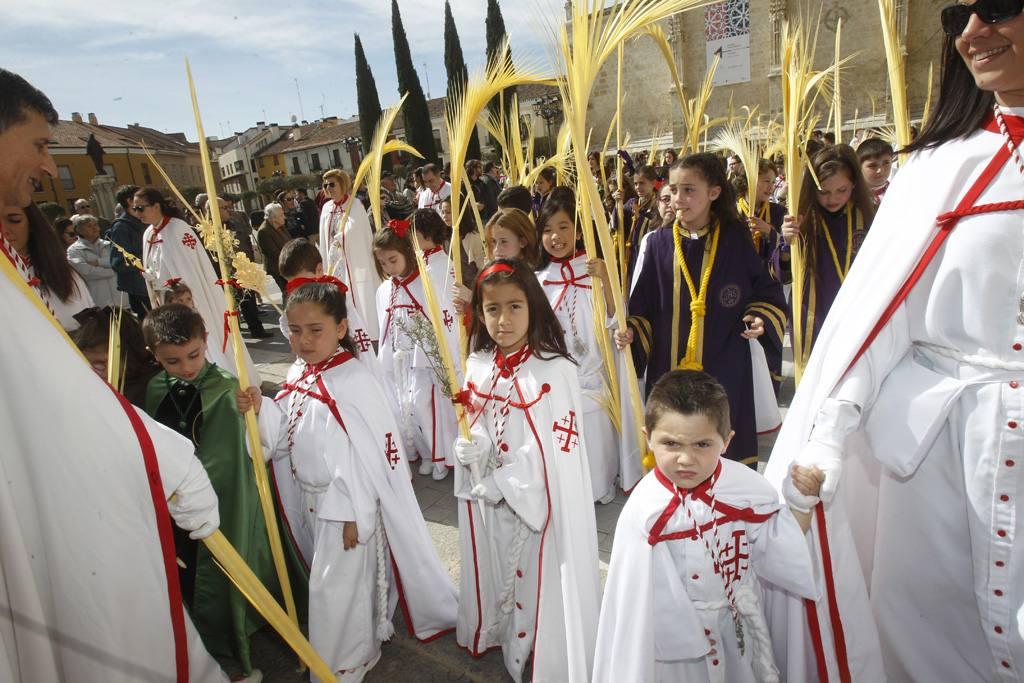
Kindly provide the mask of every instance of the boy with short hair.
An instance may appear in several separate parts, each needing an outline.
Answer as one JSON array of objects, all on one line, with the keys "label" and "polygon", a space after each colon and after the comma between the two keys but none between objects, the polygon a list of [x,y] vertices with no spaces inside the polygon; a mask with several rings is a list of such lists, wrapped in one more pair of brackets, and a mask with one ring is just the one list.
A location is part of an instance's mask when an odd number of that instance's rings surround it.
[{"label": "boy with short hair", "polygon": [[[644,432],[657,465],[635,488],[619,516],[599,623],[593,681],[780,681],[774,655],[785,643],[786,627],[766,618],[761,598],[767,585],[795,599],[817,597],[812,561],[805,536],[811,518],[806,509],[779,504],[777,491],[756,471],[722,457],[732,436],[726,390],[706,372],[676,370],[663,375],[648,397]],[[793,467],[785,498],[809,503],[817,494],[823,476],[819,470]]]},{"label": "boy with short hair", "polygon": [[[218,496],[222,532],[265,586],[277,595],[281,594],[272,561],[266,527],[259,504],[254,471],[246,445],[246,428],[236,402],[237,378],[206,359],[207,333],[201,314],[183,304],[169,304],[153,309],[142,323],[145,343],[163,369],[150,380],[145,401],[146,412],[159,422],[191,440]],[[207,649],[214,655],[235,658],[250,681],[260,680],[259,671],[252,668],[249,637],[265,624],[216,565],[208,550],[175,528],[176,553],[184,566],[178,566],[183,599]]]},{"label": "boy with short hair", "polygon": [[894,159],[894,151],[891,144],[878,137],[870,137],[861,142],[856,151],[859,159],[862,173],[873,195],[876,204],[880,203],[888,187]]}]

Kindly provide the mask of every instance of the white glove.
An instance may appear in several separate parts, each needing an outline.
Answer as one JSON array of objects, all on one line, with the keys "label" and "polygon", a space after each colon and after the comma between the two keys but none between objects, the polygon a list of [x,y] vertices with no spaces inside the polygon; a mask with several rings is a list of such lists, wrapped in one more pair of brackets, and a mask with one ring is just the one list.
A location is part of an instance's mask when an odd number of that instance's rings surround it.
[{"label": "white glove", "polygon": [[466,467],[470,467],[481,462],[485,453],[485,447],[476,440],[469,440],[459,437],[455,443],[455,455],[459,463]]},{"label": "white glove", "polygon": [[194,457],[185,478],[168,502],[168,509],[176,524],[181,528],[190,532],[190,538],[197,540],[207,537],[219,528],[220,521],[217,497],[210,482],[206,470],[198,460]]},{"label": "white glove", "polygon": [[818,496],[808,496],[800,492],[793,483],[792,478],[792,473],[789,472],[783,482],[782,492],[787,505],[794,510],[804,513],[808,513],[820,500]]},{"label": "white glove", "polygon": [[860,408],[855,404],[830,398],[826,399],[818,413],[809,441],[796,460],[797,464],[806,467],[818,467],[825,475],[825,479],[821,487],[820,498],[823,502],[830,503],[838,487],[842,466],[843,446],[847,436],[858,428],[860,421]]},{"label": "white glove", "polygon": [[486,478],[474,486],[470,491],[470,495],[474,498],[484,501],[491,504],[496,504],[503,499],[503,495],[494,480],[493,476]]},{"label": "white glove", "polygon": [[153,283],[157,282],[158,278],[157,275],[147,268],[141,271],[140,272],[143,278],[148,282]]}]

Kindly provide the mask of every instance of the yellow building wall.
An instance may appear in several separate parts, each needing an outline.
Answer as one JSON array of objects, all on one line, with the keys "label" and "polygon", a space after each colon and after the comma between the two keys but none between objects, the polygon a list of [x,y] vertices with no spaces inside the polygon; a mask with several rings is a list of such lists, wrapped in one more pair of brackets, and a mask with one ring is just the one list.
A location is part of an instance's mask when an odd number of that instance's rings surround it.
[{"label": "yellow building wall", "polygon": [[[44,180],[42,190],[33,194],[34,203],[54,202],[62,206],[70,216],[73,212],[73,202],[80,197],[89,197],[91,193],[91,182],[95,175],[95,166],[87,155],[83,153],[63,154],[58,152],[53,155],[58,171],[58,177]],[[121,152],[106,152],[104,156],[105,166],[112,166],[117,187],[128,183],[140,186],[151,185],[166,192],[169,188],[157,169],[140,150],[127,153]],[[168,174],[178,188],[203,185],[202,166],[199,154],[186,156],[155,154],[155,158]],[[60,176],[61,167],[67,167],[71,181],[66,188]],[[219,177],[216,183],[220,188]]]},{"label": "yellow building wall", "polygon": [[257,170],[260,180],[271,178],[277,172],[287,175],[288,173],[285,163],[283,154],[275,154],[273,155],[260,156],[257,161]]}]

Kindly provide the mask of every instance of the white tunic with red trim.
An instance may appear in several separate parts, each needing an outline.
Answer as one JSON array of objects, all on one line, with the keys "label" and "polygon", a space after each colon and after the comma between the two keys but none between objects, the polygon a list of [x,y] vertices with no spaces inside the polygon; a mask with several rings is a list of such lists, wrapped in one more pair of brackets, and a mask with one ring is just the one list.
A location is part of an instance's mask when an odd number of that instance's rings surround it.
[{"label": "white tunic with red trim", "polygon": [[[759,597],[763,581],[803,598],[817,596],[807,539],[788,509],[778,504],[775,489],[760,475],[742,464],[722,459],[714,476],[693,490],[679,490],[657,468],[645,476],[632,493],[619,516],[601,611],[594,682],[643,681],[647,683],[702,682],[749,683],[780,680],[771,647],[787,636],[769,628]],[[741,624],[742,646],[738,639],[734,608]]]},{"label": "white tunic with red trim", "polygon": [[[504,497],[498,504],[484,503],[483,521],[479,502],[468,495],[473,483],[469,469],[457,464],[455,470],[455,490],[459,500],[461,574],[457,642],[476,656],[493,647],[502,647],[507,671],[518,682],[532,650],[534,682],[584,683],[591,677],[600,593],[596,529],[585,441],[579,430],[583,406],[574,364],[562,357],[544,361],[531,355],[504,376],[495,369],[495,352],[476,352],[468,359],[466,385],[474,439],[490,452],[481,473]],[[495,415],[510,395],[509,414],[503,428]]]},{"label": "white tunic with red trim", "polygon": [[[411,450],[409,454],[431,459],[439,468],[441,462],[450,467],[454,464],[452,446],[457,435],[456,415],[450,397],[445,394],[444,370],[440,366],[440,353],[429,317],[428,307],[420,274],[418,270],[406,278],[392,278],[382,283],[377,293],[377,309],[382,325],[378,356],[385,386],[396,402],[405,445]],[[429,275],[442,317],[450,361],[456,369],[457,379],[461,380],[460,364],[456,361],[458,350],[458,315],[452,303],[451,280],[446,285],[444,252],[438,248],[436,252],[426,256]]]},{"label": "white tunic with red trim", "polygon": [[[375,303],[375,294],[381,280],[377,272],[372,246],[373,232],[367,212],[361,201],[353,195],[339,202],[329,201],[321,208],[319,246],[326,272],[339,278],[349,287],[352,300],[363,319],[372,342],[378,342],[380,328]],[[350,203],[352,207],[343,230],[339,224],[345,210]]]},{"label": "white tunic with red trim", "polygon": [[441,205],[445,199],[449,198],[452,192],[451,185],[442,179],[438,188],[437,192],[435,192],[425,186],[421,189],[418,200],[418,209],[434,209],[440,216],[441,212]]},{"label": "white tunic with red trim", "polygon": [[[868,237],[825,323],[765,474],[778,483],[807,439],[820,406],[830,396],[862,407],[861,432],[848,438],[838,491],[815,527],[815,540],[830,556],[836,588],[815,607],[830,680],[837,680],[844,659],[853,680],[930,681],[1017,681],[1024,670],[1024,545],[1018,542],[1024,532],[1018,501],[1024,490],[1024,322],[1020,297],[1024,294],[1024,205],[960,219],[887,324],[873,337],[871,332],[936,235],[936,217],[954,209],[997,154],[1007,157],[1003,138],[991,123],[988,129],[909,157],[893,180]],[[990,183],[971,206],[1024,199],[1024,177],[1011,159],[994,167]],[[814,679],[814,654],[793,650],[790,680]],[[1003,110],[1017,140],[1024,135],[1024,109]],[[865,340],[868,348],[847,373]],[[801,619],[800,609],[790,609],[790,617]]]},{"label": "white tunic with red trim", "polygon": [[[169,289],[167,281],[178,277],[192,292],[194,306],[203,318],[208,334],[207,358],[233,375],[237,374],[234,351],[230,339],[225,335],[226,307],[223,289],[216,283],[219,278],[198,235],[188,224],[178,218],[165,218],[164,224],[148,226],[143,237],[143,265],[154,277],[154,281],[146,280],[152,306],[162,305],[164,293]],[[244,358],[252,385],[259,386],[260,380],[247,350]]]},{"label": "white tunic with red trim", "polygon": [[0,498],[0,681],[51,682],[227,681],[215,660],[207,653],[182,604],[167,499],[180,488],[210,487],[207,476],[188,441],[137,411],[105,384],[33,301],[0,272],[0,309],[4,310],[5,334],[0,370],[6,394],[0,410],[0,480],[4,485]]},{"label": "white tunic with red trim", "polygon": [[[261,437],[274,461],[275,478],[289,529],[310,569],[310,642],[335,670],[353,669],[371,662],[387,632],[380,626],[389,622],[397,599],[402,602],[410,635],[429,641],[454,627],[456,611],[456,592],[434,548],[411,486],[396,423],[389,411],[379,384],[369,370],[345,351],[315,369],[299,360],[292,366],[284,389],[275,401],[264,399],[259,418]],[[343,551],[342,528],[345,521],[356,522],[360,544],[350,551]],[[385,610],[379,609],[380,568],[384,568],[389,596]],[[378,508],[389,555],[377,556],[383,550]]]},{"label": "white tunic with red trim", "polygon": [[[643,476],[640,456],[636,447],[637,441],[629,402],[621,399],[629,394],[622,392],[617,397],[612,391],[601,350],[596,337],[594,298],[591,276],[587,273],[587,255],[581,252],[570,259],[553,259],[537,276],[564,332],[569,352],[577,363],[577,372],[585,405],[584,428],[587,435],[594,500],[598,500],[614,489],[615,481],[619,477],[621,489],[629,492]],[[612,413],[625,417],[626,435],[621,439],[611,417]],[[622,354],[616,352],[609,331],[602,324],[601,328],[614,359],[621,360]],[[626,375],[618,372],[624,383]]]}]

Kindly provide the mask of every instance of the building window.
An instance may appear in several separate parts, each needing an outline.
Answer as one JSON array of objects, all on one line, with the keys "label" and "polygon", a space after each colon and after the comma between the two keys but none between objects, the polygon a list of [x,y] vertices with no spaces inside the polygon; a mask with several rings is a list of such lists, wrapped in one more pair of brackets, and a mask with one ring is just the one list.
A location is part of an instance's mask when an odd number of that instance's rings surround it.
[{"label": "building window", "polygon": [[144,185],[152,185],[152,180],[149,166],[147,162],[141,162],[141,167],[143,174]]},{"label": "building window", "polygon": [[438,153],[440,153],[443,151],[443,147],[440,130],[434,128],[433,133],[435,147]]},{"label": "building window", "polygon": [[322,170],[320,160],[319,153],[311,153],[311,171],[318,171]]},{"label": "building window", "polygon": [[68,190],[74,189],[74,182],[70,168],[64,165],[62,165],[57,167],[58,171],[58,175],[62,185],[63,189]]},{"label": "building window", "polygon": [[785,17],[785,0],[772,0],[769,9],[770,47],[770,71],[776,73],[781,69],[782,39],[782,30]]},{"label": "building window", "polygon": [[239,172],[243,170],[243,161],[239,160],[235,162],[235,172]]},{"label": "building window", "polygon": [[255,159],[250,159],[250,162],[251,172],[256,174],[257,168]]},{"label": "building window", "polygon": [[298,156],[292,157],[293,167],[293,171],[292,169],[293,174],[297,175],[301,174],[301,171]]},{"label": "building window", "polygon": [[260,169],[264,168],[264,158],[262,157],[261,156],[258,160],[258,166]]}]

